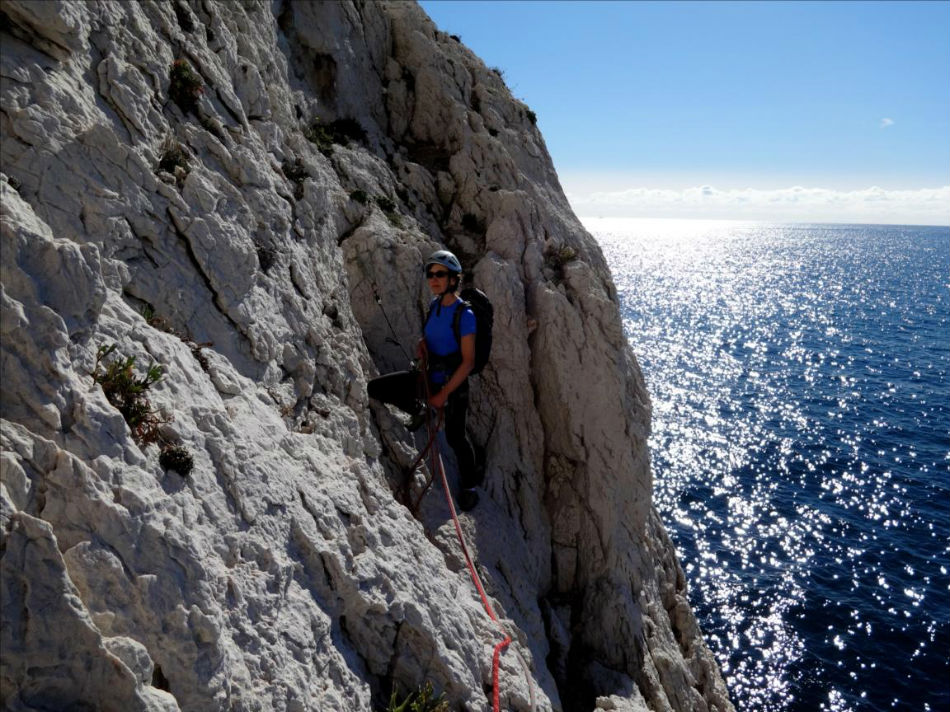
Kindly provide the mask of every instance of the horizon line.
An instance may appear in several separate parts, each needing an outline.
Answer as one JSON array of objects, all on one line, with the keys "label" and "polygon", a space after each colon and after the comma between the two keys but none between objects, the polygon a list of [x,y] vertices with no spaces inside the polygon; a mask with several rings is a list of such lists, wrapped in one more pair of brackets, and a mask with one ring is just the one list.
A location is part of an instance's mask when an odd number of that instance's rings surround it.
[{"label": "horizon line", "polygon": [[754,218],[699,217],[693,216],[688,217],[615,215],[596,215],[575,213],[575,217],[582,222],[586,220],[626,220],[657,221],[662,220],[671,221],[710,222],[737,223],[750,223],[776,225],[843,225],[893,227],[923,227],[950,228],[950,222],[944,223],[873,222],[865,222],[850,220],[782,220]]}]

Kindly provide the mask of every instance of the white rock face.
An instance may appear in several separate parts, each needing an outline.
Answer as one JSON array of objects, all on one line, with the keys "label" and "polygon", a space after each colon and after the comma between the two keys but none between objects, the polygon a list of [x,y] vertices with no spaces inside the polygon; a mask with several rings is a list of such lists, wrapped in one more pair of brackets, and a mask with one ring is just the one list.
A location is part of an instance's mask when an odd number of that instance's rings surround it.
[{"label": "white rock face", "polygon": [[[405,504],[422,493],[424,474],[403,475],[419,447],[391,411],[366,399],[368,378],[406,365],[427,301],[421,271],[424,256],[443,245],[453,250],[496,307],[493,359],[473,384],[470,432],[487,462],[486,495],[461,521],[492,604],[515,641],[501,656],[501,705],[508,710],[732,710],[725,687],[687,602],[684,576],[652,504],[647,438],[651,412],[641,373],[623,336],[614,287],[601,253],[570,211],[531,113],[475,55],[436,28],[415,4],[244,0],[97,1],[4,0],[1,8],[2,373],[0,524],[2,614],[0,692],[6,710],[372,710],[430,680],[456,710],[490,709],[491,650],[500,639],[469,578],[440,487],[434,484],[415,514]],[[129,356],[137,379],[154,362],[165,374],[143,393],[160,422],[136,433],[93,377],[100,348],[116,345],[98,366]],[[183,477],[159,453],[172,443],[188,449],[194,468]],[[176,59],[190,66],[203,87],[190,92],[171,79]]]}]

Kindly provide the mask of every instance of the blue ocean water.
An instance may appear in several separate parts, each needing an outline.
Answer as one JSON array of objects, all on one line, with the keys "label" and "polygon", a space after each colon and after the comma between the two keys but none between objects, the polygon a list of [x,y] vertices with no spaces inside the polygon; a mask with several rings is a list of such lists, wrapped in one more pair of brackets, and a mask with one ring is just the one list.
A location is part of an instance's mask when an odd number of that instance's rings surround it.
[{"label": "blue ocean water", "polygon": [[691,600],[739,711],[950,710],[950,242],[948,228],[847,225],[777,225],[717,222],[602,219],[583,221],[603,248],[617,285],[626,332],[645,374],[654,409],[651,451],[655,477],[655,501],[675,543],[689,582]]}]

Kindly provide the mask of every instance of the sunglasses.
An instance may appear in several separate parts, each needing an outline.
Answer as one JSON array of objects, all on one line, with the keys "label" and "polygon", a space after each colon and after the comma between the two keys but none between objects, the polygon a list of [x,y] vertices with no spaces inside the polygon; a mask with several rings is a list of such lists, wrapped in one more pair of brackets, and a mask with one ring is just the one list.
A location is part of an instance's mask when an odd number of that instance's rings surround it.
[{"label": "sunglasses", "polygon": [[441,270],[443,271],[426,271],[425,275],[427,279],[434,279],[432,278],[440,279],[444,278],[450,274],[448,271]]}]

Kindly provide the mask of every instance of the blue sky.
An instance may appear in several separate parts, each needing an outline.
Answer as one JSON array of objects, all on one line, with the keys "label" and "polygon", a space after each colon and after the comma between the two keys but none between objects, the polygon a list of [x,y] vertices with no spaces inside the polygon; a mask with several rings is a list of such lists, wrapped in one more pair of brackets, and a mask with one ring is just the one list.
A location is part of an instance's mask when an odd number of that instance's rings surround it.
[{"label": "blue sky", "polygon": [[457,35],[491,67],[501,68],[511,91],[533,109],[564,187],[579,215],[927,223],[950,224],[950,2],[597,2],[424,0],[420,4],[441,29]]}]

